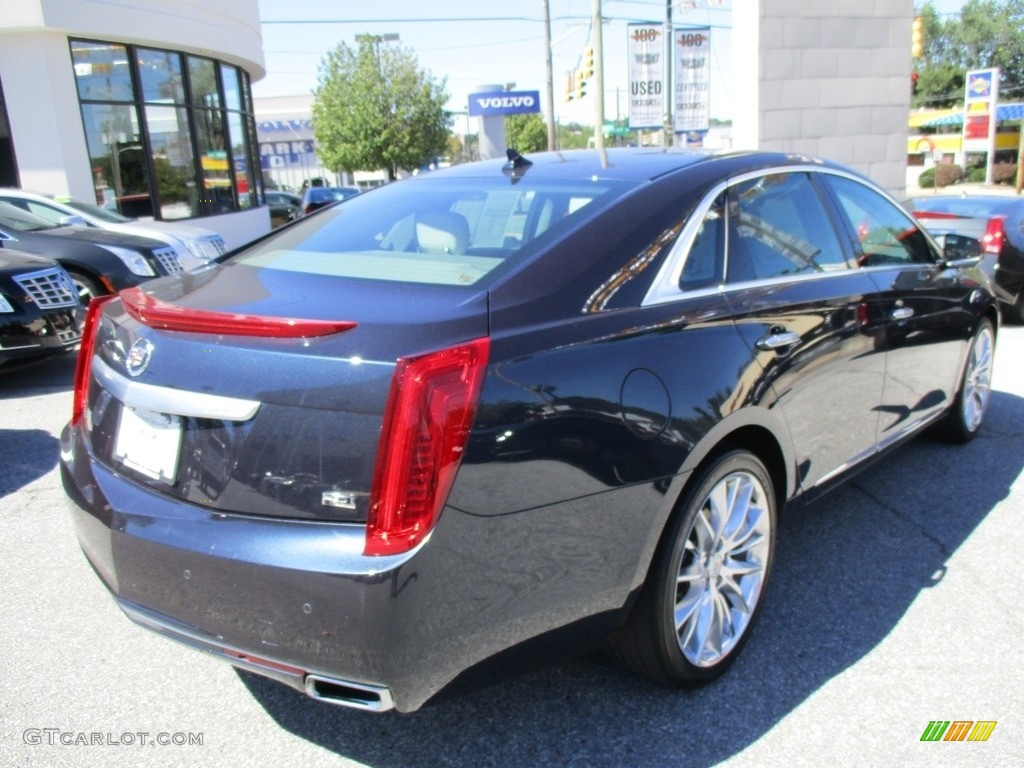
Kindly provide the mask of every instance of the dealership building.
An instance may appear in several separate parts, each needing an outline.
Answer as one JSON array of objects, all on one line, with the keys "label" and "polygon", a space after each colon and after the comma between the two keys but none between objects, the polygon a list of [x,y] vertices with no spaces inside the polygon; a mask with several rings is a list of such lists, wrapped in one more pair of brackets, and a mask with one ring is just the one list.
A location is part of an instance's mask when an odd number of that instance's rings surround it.
[{"label": "dealership building", "polygon": [[269,214],[264,203],[251,83],[265,74],[257,0],[223,0],[205,5],[172,0],[5,0],[0,26],[0,185],[70,196],[118,210],[128,216],[190,222],[220,232],[229,248],[243,243],[270,229]]}]

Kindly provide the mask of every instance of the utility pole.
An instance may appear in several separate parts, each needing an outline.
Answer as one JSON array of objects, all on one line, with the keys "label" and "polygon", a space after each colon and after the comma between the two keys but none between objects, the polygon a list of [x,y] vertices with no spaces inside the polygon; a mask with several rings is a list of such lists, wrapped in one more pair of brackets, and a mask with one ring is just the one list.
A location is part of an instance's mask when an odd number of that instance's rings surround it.
[{"label": "utility pole", "polygon": [[556,150],[556,137],[554,107],[552,56],[550,16],[550,9],[549,0],[542,0],[544,21],[544,34],[546,81],[545,107],[548,138],[548,151]]},{"label": "utility pole", "polygon": [[595,146],[597,150],[604,152],[604,137],[603,133],[604,115],[603,59],[601,0],[593,0],[593,12],[594,58],[595,62],[594,81],[595,115],[596,122],[595,129]]},{"label": "utility pole", "polygon": [[664,97],[665,101],[664,128],[664,136],[663,147],[671,146],[674,133],[673,115],[674,99],[674,94],[672,90],[672,65],[673,43],[672,14],[673,0],[666,0],[666,12],[664,32],[665,47],[664,52]]}]

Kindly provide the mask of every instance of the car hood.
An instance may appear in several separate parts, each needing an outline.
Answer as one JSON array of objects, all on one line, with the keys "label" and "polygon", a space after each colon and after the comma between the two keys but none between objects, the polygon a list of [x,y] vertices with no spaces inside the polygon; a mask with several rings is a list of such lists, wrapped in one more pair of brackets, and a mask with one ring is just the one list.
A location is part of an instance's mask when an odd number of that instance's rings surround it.
[{"label": "car hood", "polygon": [[139,220],[121,226],[135,230],[158,232],[186,239],[208,239],[221,237],[218,233],[206,228],[176,222]]},{"label": "car hood", "polygon": [[102,245],[140,249],[150,249],[164,247],[165,243],[154,239],[117,231],[97,229],[92,227],[70,226],[42,230],[31,233]]},{"label": "car hood", "polygon": [[55,267],[56,263],[51,259],[19,251],[0,249],[0,270],[19,272],[29,269],[42,269]]}]

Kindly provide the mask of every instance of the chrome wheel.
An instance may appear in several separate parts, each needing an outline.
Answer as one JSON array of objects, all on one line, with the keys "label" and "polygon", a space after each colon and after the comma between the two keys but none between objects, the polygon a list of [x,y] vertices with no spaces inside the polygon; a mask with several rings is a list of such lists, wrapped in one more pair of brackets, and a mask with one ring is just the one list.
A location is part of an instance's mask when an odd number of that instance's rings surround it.
[{"label": "chrome wheel", "polygon": [[979,329],[973,341],[964,376],[961,400],[961,418],[966,431],[973,433],[980,427],[988,402],[990,393],[994,347],[994,335],[991,325],[985,323]]},{"label": "chrome wheel", "polygon": [[104,292],[94,280],[87,276],[76,272],[69,271],[69,275],[74,285],[78,295],[80,303],[84,306],[88,306],[89,302],[96,297],[104,294]]},{"label": "chrome wheel", "polygon": [[750,471],[735,471],[720,479],[701,502],[687,535],[676,579],[674,622],[679,647],[687,661],[697,667],[711,667],[722,661],[744,635],[761,595],[766,576],[771,547],[772,519],[768,506],[771,502],[760,479]]},{"label": "chrome wheel", "polygon": [[773,556],[776,509],[775,491],[770,474],[758,457],[740,448],[722,453],[704,466],[680,499],[655,554],[643,589],[625,624],[609,639],[609,650],[619,662],[645,676],[668,685],[690,687],[704,685],[723,673],[739,654],[759,613],[761,599],[768,582]]}]

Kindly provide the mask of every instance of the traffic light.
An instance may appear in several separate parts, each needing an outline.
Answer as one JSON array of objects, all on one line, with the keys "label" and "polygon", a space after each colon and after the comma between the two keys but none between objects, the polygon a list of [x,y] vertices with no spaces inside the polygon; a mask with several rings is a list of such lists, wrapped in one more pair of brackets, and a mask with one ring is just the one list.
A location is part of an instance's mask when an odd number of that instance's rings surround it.
[{"label": "traffic light", "polygon": [[585,81],[593,77],[594,73],[594,49],[590,46],[586,46],[583,51],[582,63],[580,68],[582,77]]},{"label": "traffic light", "polygon": [[916,16],[913,21],[912,32],[912,44],[911,48],[913,57],[917,58],[922,56],[924,52],[924,20],[922,16]]},{"label": "traffic light", "polygon": [[574,99],[575,93],[574,73],[570,71],[567,71],[565,77],[565,101],[570,102]]},{"label": "traffic light", "polygon": [[578,70],[576,73],[575,97],[578,99],[583,99],[586,94],[586,81],[583,76],[583,72]]}]

